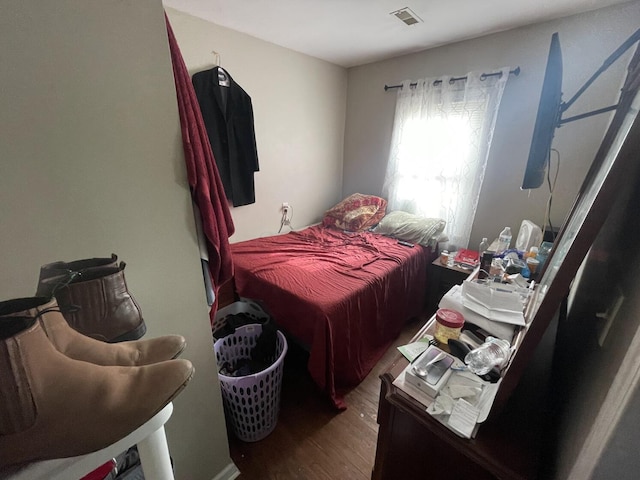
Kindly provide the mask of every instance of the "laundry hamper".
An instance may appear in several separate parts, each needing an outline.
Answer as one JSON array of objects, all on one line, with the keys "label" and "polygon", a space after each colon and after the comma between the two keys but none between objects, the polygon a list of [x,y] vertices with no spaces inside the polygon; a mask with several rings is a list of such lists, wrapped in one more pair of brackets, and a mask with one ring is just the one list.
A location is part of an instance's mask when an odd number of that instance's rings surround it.
[{"label": "laundry hamper", "polygon": [[212,327],[213,336],[215,340],[224,337],[227,333],[227,325],[230,319],[236,315],[241,315],[247,319],[246,324],[262,324],[271,320],[271,316],[265,311],[263,307],[254,300],[246,298],[241,298],[227,306],[218,310],[215,315]]},{"label": "laundry hamper", "polygon": [[[285,336],[278,330],[277,335],[277,343],[274,357],[270,366],[264,370],[252,375],[233,377],[219,374],[224,407],[227,419],[232,428],[235,435],[242,441],[253,442],[263,439],[272,432],[275,428],[279,411],[284,359],[288,348]],[[225,362],[233,364],[240,359],[248,359],[262,331],[262,325],[256,324],[251,324],[237,328],[234,333],[216,341],[214,347],[219,370]]]}]

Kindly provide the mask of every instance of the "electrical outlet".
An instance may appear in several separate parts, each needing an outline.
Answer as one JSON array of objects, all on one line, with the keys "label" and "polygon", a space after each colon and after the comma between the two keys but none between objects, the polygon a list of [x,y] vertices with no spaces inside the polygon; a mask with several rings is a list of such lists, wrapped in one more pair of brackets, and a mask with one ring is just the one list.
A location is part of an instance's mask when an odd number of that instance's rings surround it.
[{"label": "electrical outlet", "polygon": [[291,221],[291,208],[288,202],[283,202],[282,205],[282,214],[283,212],[282,224],[285,225],[289,226]]}]

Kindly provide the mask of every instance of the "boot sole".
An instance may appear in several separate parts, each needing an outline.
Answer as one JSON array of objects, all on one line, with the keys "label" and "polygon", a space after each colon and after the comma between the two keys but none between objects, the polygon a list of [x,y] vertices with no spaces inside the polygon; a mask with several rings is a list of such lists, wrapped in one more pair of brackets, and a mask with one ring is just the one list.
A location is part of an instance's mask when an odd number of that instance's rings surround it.
[{"label": "boot sole", "polygon": [[175,353],[172,359],[177,359],[184,351],[186,347],[186,343],[185,345],[183,345],[181,349]]},{"label": "boot sole", "polygon": [[119,336],[113,339],[109,339],[107,343],[116,343],[128,341],[133,341],[138,340],[144,336],[146,332],[146,325],[143,320],[137,328]]},{"label": "boot sole", "polygon": [[190,382],[194,375],[195,369],[193,366],[189,375],[184,381],[174,392],[164,403],[164,404],[155,411],[147,421],[151,419],[161,411],[179,395],[184,389],[189,382]]},{"label": "boot sole", "polygon": [[155,412],[153,416],[154,416],[167,406],[167,404],[173,401],[176,397],[186,386],[191,380],[192,379],[194,375],[195,369],[193,366],[189,375],[184,381],[181,386],[178,387],[176,391],[172,394],[168,400],[166,400],[165,404]]}]

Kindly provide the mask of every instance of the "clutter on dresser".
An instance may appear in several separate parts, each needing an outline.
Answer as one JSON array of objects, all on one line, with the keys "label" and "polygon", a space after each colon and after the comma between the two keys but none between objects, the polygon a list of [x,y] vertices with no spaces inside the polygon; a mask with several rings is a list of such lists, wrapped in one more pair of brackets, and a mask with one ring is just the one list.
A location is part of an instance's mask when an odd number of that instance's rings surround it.
[{"label": "clutter on dresser", "polygon": [[465,326],[472,324],[476,325],[495,337],[502,338],[510,341],[513,337],[517,326],[513,324],[500,322],[490,319],[472,310],[464,305],[462,295],[462,285],[455,285],[443,296],[438,304],[439,308],[453,309],[462,313],[465,319]]},{"label": "clutter on dresser", "polygon": [[451,367],[456,360],[454,357],[435,346],[429,346],[424,352],[411,363],[405,374],[405,381],[432,397],[436,396],[441,388],[446,384],[452,372]]},{"label": "clutter on dresser", "polygon": [[[500,384],[503,371],[507,366],[515,349],[510,346],[515,337],[515,330],[524,324],[523,312],[525,299],[529,294],[529,289],[514,285],[504,285],[488,281],[465,280],[462,286],[457,285],[440,301],[440,308],[433,317],[428,330],[410,344],[397,347],[410,362],[392,383],[425,406],[425,411],[462,438],[473,438],[476,434],[480,424],[487,419]],[[478,304],[469,306],[469,299]]]},{"label": "clutter on dresser", "polygon": [[465,438],[473,438],[477,432],[479,424],[487,420],[499,383],[491,383],[471,372],[462,360],[436,346],[428,345],[426,349],[413,360],[394,381],[394,385],[420,402],[428,413],[456,434]]},{"label": "clutter on dresser", "polygon": [[531,291],[513,284],[505,284],[493,282],[474,281],[464,280],[462,287],[462,302],[465,307],[474,312],[483,316],[489,320],[521,326],[525,325],[524,313],[524,308]]}]

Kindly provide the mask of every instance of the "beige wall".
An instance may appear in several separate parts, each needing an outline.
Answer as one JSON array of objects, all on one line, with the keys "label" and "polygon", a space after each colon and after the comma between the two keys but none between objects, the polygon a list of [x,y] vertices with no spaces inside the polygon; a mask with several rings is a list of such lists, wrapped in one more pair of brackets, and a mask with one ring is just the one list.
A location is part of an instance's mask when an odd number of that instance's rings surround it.
[{"label": "beige wall", "polygon": [[[510,77],[503,98],[469,246],[475,249],[483,236],[495,238],[504,226],[511,226],[515,239],[523,218],[542,225],[548,193],[546,188],[529,191],[520,190],[533,130],[551,36],[553,32],[559,32],[564,62],[563,100],[567,101],[603,62],[640,25],[640,2],[623,5],[533,26],[509,31],[350,69],[347,99],[343,195],[357,192],[381,194],[391,135],[396,95],[393,91],[384,92],[384,85],[398,84],[405,80],[450,74],[457,76],[473,70],[491,71],[502,66],[521,67],[520,77]],[[553,203],[552,216],[553,226],[560,226],[572,203],[603,136],[610,115],[606,114],[570,123],[557,130],[554,147],[560,151],[561,168]],[[615,103],[629,57],[629,53],[617,62],[595,82],[566,114],[571,116]]]},{"label": "beige wall", "polygon": [[219,389],[183,157],[175,94],[162,7],[159,0],[124,2],[117,0],[62,0],[55,2],[4,0],[0,17],[0,42],[2,46],[0,76],[0,288],[2,300],[34,295],[40,265],[48,262],[117,254],[128,264],[125,272],[130,290],[141,305],[150,336],[179,332],[187,338],[188,346],[183,355],[195,364],[195,377],[174,402],[174,413],[166,428],[178,479],[210,480],[231,464]]},{"label": "beige wall", "polygon": [[191,73],[212,68],[215,64],[214,50],[220,54],[220,63],[252,98],[260,169],[255,175],[256,203],[231,209],[236,229],[231,242],[277,233],[280,223],[282,202],[289,202],[293,209],[292,224],[296,229],[319,221],[323,212],[341,199],[343,147],[347,81],[346,69],[257,39],[171,9],[166,9],[187,66]]}]

